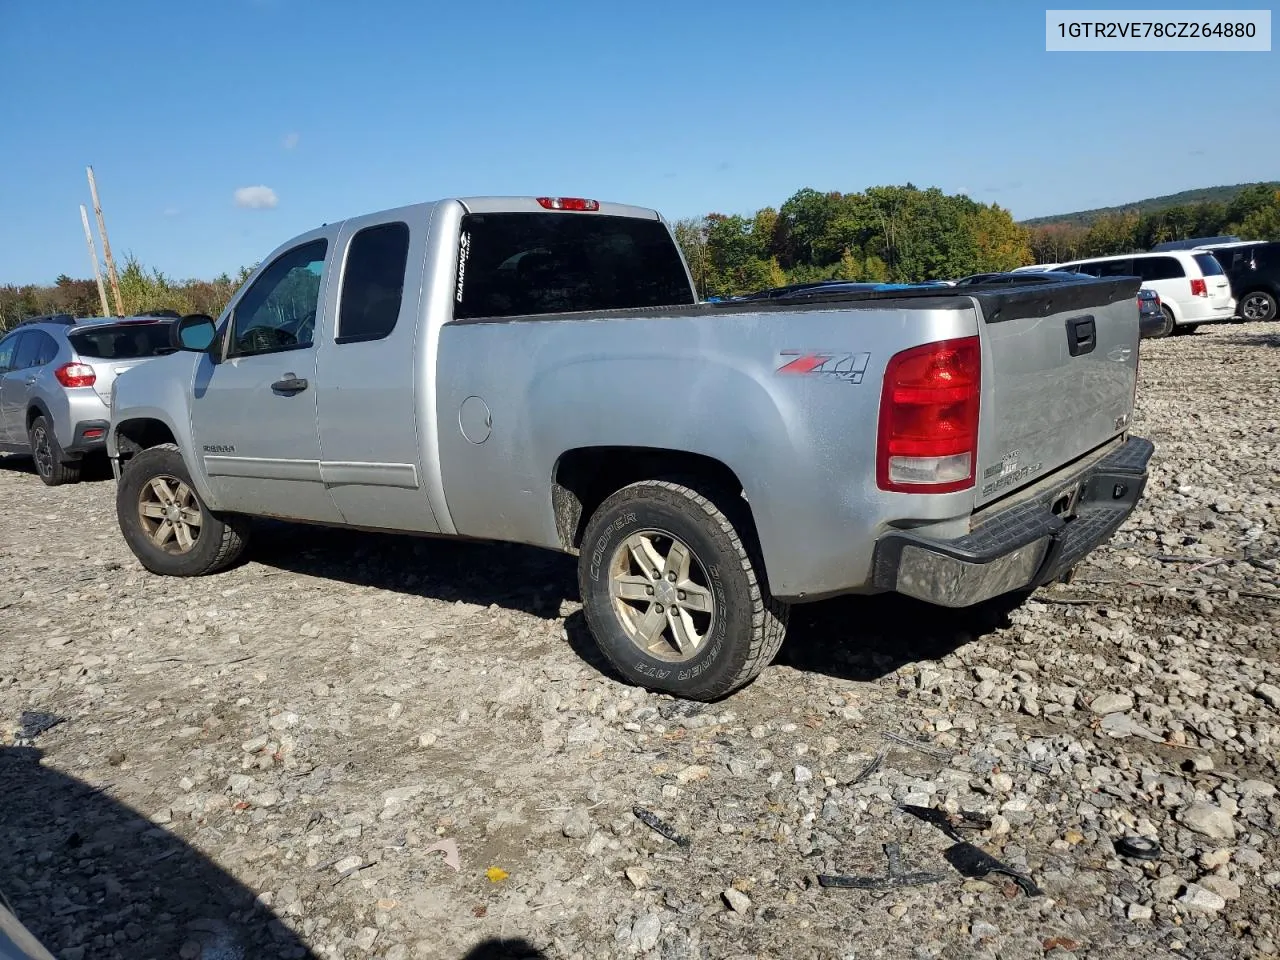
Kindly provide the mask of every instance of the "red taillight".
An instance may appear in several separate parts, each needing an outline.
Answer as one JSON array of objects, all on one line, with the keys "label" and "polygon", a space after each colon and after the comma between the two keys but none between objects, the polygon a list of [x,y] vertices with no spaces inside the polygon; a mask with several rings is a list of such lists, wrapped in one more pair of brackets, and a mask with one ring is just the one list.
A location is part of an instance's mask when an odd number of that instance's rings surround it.
[{"label": "red taillight", "polygon": [[91,428],[84,431],[82,435],[84,439],[97,439],[102,437],[105,431],[100,428]]},{"label": "red taillight", "polygon": [[971,487],[974,481],[979,423],[981,352],[977,336],[927,344],[898,353],[890,359],[885,372],[881,399],[877,453],[877,485],[886,491],[944,493]]},{"label": "red taillight", "polygon": [[84,387],[93,386],[96,380],[96,374],[91,366],[81,363],[67,363],[56,369],[54,373],[58,381],[65,387]]},{"label": "red taillight", "polygon": [[1191,279],[1191,294],[1194,296],[1208,296],[1205,279]]},{"label": "red taillight", "polygon": [[543,207],[551,210],[594,211],[599,211],[599,202],[594,200],[577,198],[539,197],[536,201]]}]

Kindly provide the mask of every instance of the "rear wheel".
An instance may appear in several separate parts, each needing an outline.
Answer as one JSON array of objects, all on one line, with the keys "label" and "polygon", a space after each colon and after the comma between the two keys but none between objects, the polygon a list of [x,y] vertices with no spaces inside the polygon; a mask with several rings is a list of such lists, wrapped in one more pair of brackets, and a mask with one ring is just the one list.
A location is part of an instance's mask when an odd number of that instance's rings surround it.
[{"label": "rear wheel", "polygon": [[769,596],[747,514],[738,497],[705,495],[693,486],[675,480],[646,480],[626,486],[609,497],[593,514],[585,530],[579,562],[579,583],[587,622],[601,651],[626,679],[638,685],[695,700],[713,700],[748,684],[775,657],[786,631],[787,608]]},{"label": "rear wheel", "polygon": [[209,511],[197,495],[179,448],[173,444],[163,444],[143,450],[127,463],[117,490],[117,519],[124,538],[143,566],[154,573],[173,576],[196,576],[215,572],[233,563],[244,550],[248,532],[248,519],[232,515],[216,515]]},{"label": "rear wheel", "polygon": [[78,482],[81,475],[81,462],[77,460],[66,460],[53,430],[53,426],[45,416],[41,415],[33,420],[28,431],[31,450],[37,474],[46,485],[53,486]]},{"label": "rear wheel", "polygon": [[1171,311],[1166,306],[1161,306],[1161,311],[1164,318],[1164,325],[1156,335],[1157,338],[1164,338],[1170,336],[1174,331],[1176,326],[1174,317]]},{"label": "rear wheel", "polygon": [[1241,299],[1239,309],[1240,315],[1245,321],[1258,322],[1270,321],[1275,319],[1277,315],[1277,301],[1275,297],[1265,291],[1254,291],[1247,294]]}]

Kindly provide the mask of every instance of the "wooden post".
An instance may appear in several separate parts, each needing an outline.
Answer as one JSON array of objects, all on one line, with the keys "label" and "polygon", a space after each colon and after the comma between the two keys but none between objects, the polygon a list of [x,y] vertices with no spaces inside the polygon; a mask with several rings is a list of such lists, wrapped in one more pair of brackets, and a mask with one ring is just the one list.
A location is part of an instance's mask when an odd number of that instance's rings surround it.
[{"label": "wooden post", "polygon": [[101,273],[87,213],[86,207],[81,203],[80,211],[87,244],[93,266],[94,273],[104,318],[111,315]]},{"label": "wooden post", "polygon": [[87,173],[96,217],[104,249],[104,255],[117,313],[121,317],[124,313],[118,278],[110,248],[103,215],[99,200],[92,166],[87,166]]}]

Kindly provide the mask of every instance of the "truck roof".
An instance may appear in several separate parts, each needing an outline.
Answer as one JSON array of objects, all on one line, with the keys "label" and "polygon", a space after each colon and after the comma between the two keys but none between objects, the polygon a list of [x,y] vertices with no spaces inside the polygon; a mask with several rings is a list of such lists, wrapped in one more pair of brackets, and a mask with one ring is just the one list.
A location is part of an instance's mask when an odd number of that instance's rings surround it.
[{"label": "truck roof", "polygon": [[584,198],[516,196],[452,197],[472,213],[543,212],[549,211],[594,213],[605,215],[657,220],[662,218],[658,211],[648,208],[607,201],[585,200],[589,204],[595,204],[597,209],[577,211],[571,208],[552,206],[556,202],[570,203]]},{"label": "truck roof", "polygon": [[[502,213],[535,213],[556,212],[625,217],[650,220],[663,220],[661,214],[655,209],[608,201],[600,201],[582,198],[492,195],[485,196],[448,197],[395,206],[373,211],[364,211],[327,222],[321,226],[330,226],[352,219],[381,216],[418,209],[430,208],[442,203],[459,203],[471,214]],[[553,206],[557,202],[595,205],[592,209],[580,209]]]}]

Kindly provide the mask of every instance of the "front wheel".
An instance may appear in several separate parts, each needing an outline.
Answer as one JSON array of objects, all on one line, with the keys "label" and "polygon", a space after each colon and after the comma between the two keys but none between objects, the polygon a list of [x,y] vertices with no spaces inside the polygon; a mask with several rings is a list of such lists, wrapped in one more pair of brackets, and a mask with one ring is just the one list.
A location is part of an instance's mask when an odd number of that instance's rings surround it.
[{"label": "front wheel", "polygon": [[241,517],[215,515],[208,510],[197,494],[179,448],[173,444],[161,444],[142,451],[126,463],[117,491],[117,520],[126,542],[144,567],[154,573],[172,576],[197,576],[215,572],[232,564],[243,552],[248,532],[248,520]]},{"label": "front wheel", "polygon": [[1240,302],[1239,311],[1242,320],[1253,322],[1261,322],[1274,320],[1277,315],[1277,301],[1275,297],[1264,291],[1255,291],[1245,295]]},{"label": "front wheel", "polygon": [[679,481],[647,480],[629,485],[610,496],[592,515],[585,530],[579,561],[579,584],[587,622],[598,646],[615,668],[631,683],[694,700],[715,700],[749,683],[773,660],[785,635],[788,609],[769,595],[747,513],[739,498],[725,496],[714,499]]}]

